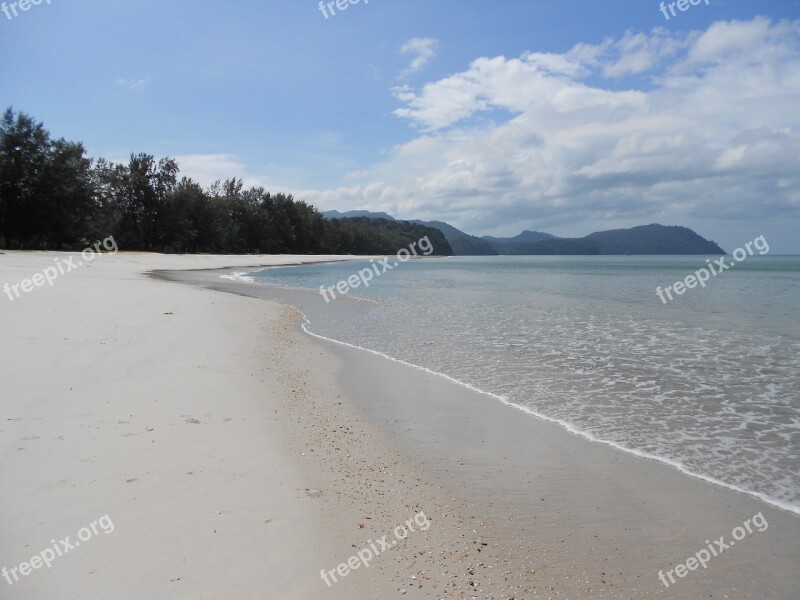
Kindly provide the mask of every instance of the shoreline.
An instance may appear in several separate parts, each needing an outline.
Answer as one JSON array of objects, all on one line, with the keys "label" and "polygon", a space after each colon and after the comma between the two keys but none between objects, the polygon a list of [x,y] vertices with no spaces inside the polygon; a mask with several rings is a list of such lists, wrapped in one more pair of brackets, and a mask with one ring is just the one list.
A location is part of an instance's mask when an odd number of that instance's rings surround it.
[{"label": "shoreline", "polygon": [[[795,505],[754,490],[749,490],[705,474],[693,471],[682,463],[673,459],[627,447],[617,442],[600,438],[567,421],[545,415],[529,407],[515,403],[496,393],[482,389],[443,373],[395,357],[376,350],[317,334],[309,328],[312,324],[307,315],[297,308],[306,322],[301,325],[304,332],[316,338],[346,347],[371,353],[389,360],[444,379],[454,384],[488,397],[495,401],[513,408],[533,418],[557,425],[569,433],[585,439],[591,442],[604,445],[639,458],[668,466],[688,477],[757,499],[772,507],[800,518],[800,505]],[[289,290],[305,293],[316,293],[315,289],[270,284],[256,283],[245,277],[235,277],[228,280],[234,283],[262,286],[278,290]],[[354,297],[350,300],[372,301],[366,298]],[[297,265],[278,265],[264,268],[278,268]],[[236,275],[244,275],[249,272],[237,272]]]},{"label": "shoreline", "polygon": [[[16,393],[2,401],[10,420],[0,422],[0,454],[17,459],[0,463],[0,475],[15,493],[3,496],[1,561],[8,565],[33,553],[42,538],[67,532],[107,512],[115,520],[115,534],[9,589],[11,598],[63,594],[101,596],[125,588],[132,597],[216,598],[222,595],[248,597],[269,590],[270,597],[373,599],[377,598],[606,598],[797,597],[800,584],[792,568],[800,559],[800,524],[794,515],[765,505],[762,501],[690,477],[674,469],[586,439],[542,419],[519,418],[519,410],[433,373],[304,332],[302,312],[285,307],[300,304],[308,291],[274,289],[220,280],[220,270],[254,268],[267,257],[179,257],[120,254],[100,261],[0,314],[9,341],[2,354],[3,378]],[[666,589],[657,576],[761,511],[770,527]],[[320,577],[421,511],[430,519],[430,528],[411,534],[364,569],[353,570],[329,588]],[[56,254],[10,254],[0,259],[3,275],[34,270]],[[300,257],[270,257],[275,267]],[[143,567],[132,575],[130,561]]]},{"label": "shoreline", "polygon": [[[306,322],[302,324],[303,331],[311,336],[335,344],[370,353],[396,363],[439,377],[519,411],[530,417],[559,426],[567,432],[593,443],[601,444],[642,459],[666,465],[691,478],[757,499],[769,506],[800,517],[800,506],[796,506],[755,491],[748,490],[690,470],[681,463],[668,458],[629,448],[613,441],[601,439],[566,421],[545,415],[528,407],[509,401],[505,397],[477,387],[441,372],[435,371],[423,366],[408,362],[376,350],[320,335],[309,329],[311,323],[305,315],[301,313]],[[246,280],[238,280],[246,284]]]},{"label": "shoreline", "polygon": [[[650,459],[574,433],[549,419],[518,419],[519,407],[509,403],[486,401],[486,393],[443,375],[383,354],[316,334],[306,326],[302,329],[341,357],[345,372],[338,377],[349,396],[376,426],[389,433],[399,448],[433,480],[446,482],[464,498],[472,498],[492,520],[495,533],[508,546],[519,540],[537,540],[535,554],[545,565],[556,554],[559,565],[548,565],[546,585],[574,599],[636,588],[638,597],[660,596],[694,598],[728,592],[728,597],[750,598],[774,589],[763,597],[783,598],[800,592],[800,583],[782,576],[775,563],[766,564],[763,557],[778,555],[786,573],[800,557],[800,523],[794,513],[772,505],[759,498],[687,474],[663,461]],[[766,535],[773,540],[750,541],[746,555],[731,558],[678,587],[660,588],[657,573],[703,547],[703,540],[718,537],[755,514],[763,513],[775,527]],[[277,299],[298,309],[300,294],[313,294],[313,290],[286,290],[278,287],[204,281],[213,288],[234,293]],[[564,541],[593,528],[593,539],[607,540],[600,557],[586,551],[589,542]],[[569,581],[575,573],[562,565],[573,564],[582,569],[598,568],[598,573],[583,572],[586,582],[592,581],[592,592]],[[616,564],[618,579],[612,583],[600,565]],[[546,510],[524,499],[540,495],[548,497]],[[670,523],[664,516],[681,509],[680,522]],[[481,444],[478,453],[464,439],[471,436]],[[528,477],[539,477],[540,485],[520,481]],[[525,440],[532,435],[549,441],[536,443]],[[475,421],[493,424],[501,433],[493,432],[488,425],[476,425]],[[499,499],[512,498],[498,513]],[[533,519],[525,517],[533,508],[540,509]],[[459,469],[469,465],[465,456],[470,456],[474,469]],[[362,372],[381,374],[364,379]],[[515,525],[503,528],[503,522],[513,520]],[[545,528],[535,517],[548,519]],[[471,435],[452,433],[460,428]],[[738,581],[746,571],[748,582]],[[383,385],[370,383],[379,378]],[[536,456],[548,455],[544,462]],[[467,410],[462,403],[469,397]],[[754,559],[760,564],[747,566]],[[695,539],[690,533],[700,531]]]}]

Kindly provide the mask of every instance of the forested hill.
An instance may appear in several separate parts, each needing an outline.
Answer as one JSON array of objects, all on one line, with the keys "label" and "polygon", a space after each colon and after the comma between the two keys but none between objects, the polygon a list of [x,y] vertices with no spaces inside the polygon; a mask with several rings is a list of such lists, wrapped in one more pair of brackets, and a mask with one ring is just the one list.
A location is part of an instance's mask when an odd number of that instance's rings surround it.
[{"label": "forested hill", "polygon": [[707,240],[689,228],[680,226],[668,226],[656,224],[651,224],[627,229],[621,229],[592,233],[581,240],[597,248],[601,254],[649,254],[653,255],[674,254],[711,254],[722,255],[726,252],[713,241]]},{"label": "forested hill", "polygon": [[442,232],[456,255],[494,255],[498,253],[495,250],[489,243],[482,239],[468,234],[444,222],[438,221],[427,221],[415,220],[410,222],[434,228]]},{"label": "forested hill", "polygon": [[[394,249],[380,254],[396,253],[403,248],[411,250],[413,243],[427,237],[433,247],[433,251],[429,253],[427,245],[417,245],[418,250],[411,253],[417,255],[427,254],[441,256],[448,256],[453,255],[453,250],[443,234],[437,229],[405,221],[388,220],[381,218],[353,217],[329,220],[326,226],[339,237],[348,248],[353,248],[352,254],[376,254],[366,249],[377,243],[381,247]],[[357,238],[349,239],[354,224],[358,233]]]},{"label": "forested hill", "polygon": [[505,254],[530,255],[689,255],[693,254],[708,255],[721,255],[725,253],[716,243],[705,239],[687,227],[651,224],[632,228],[606,231],[593,233],[582,238],[560,238],[518,243],[503,248]]},{"label": "forested hill", "polygon": [[272,194],[259,187],[247,189],[236,178],[216,183],[207,189],[186,177],[179,178],[179,165],[171,158],[157,160],[149,154],[132,154],[126,165],[88,158],[81,143],[52,139],[45,127],[28,116],[8,109],[0,121],[0,248],[50,250],[84,249],[89,243],[113,235],[119,249],[187,253],[392,254],[427,235],[432,243],[434,255],[452,255],[452,249],[440,231],[408,223],[369,219],[325,219],[316,208],[287,194]]}]

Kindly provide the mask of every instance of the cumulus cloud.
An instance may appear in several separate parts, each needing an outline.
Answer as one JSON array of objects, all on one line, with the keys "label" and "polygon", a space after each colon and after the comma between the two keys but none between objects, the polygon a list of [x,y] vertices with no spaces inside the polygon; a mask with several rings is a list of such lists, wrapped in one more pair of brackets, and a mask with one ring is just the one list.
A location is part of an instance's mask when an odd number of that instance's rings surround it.
[{"label": "cumulus cloud", "polygon": [[800,112],[800,21],[776,21],[759,16],[749,21],[716,22],[703,31],[676,34],[659,27],[649,32],[629,32],[596,45],[580,44],[561,54],[530,51],[518,57],[479,57],[462,71],[417,87],[403,85],[392,90],[400,105],[393,114],[421,131],[416,139],[393,149],[387,160],[371,169],[369,184],[324,191],[307,191],[308,198],[336,208],[373,208],[408,217],[449,219],[468,229],[488,231],[527,225],[556,228],[565,224],[586,230],[656,221],[687,224],[706,223],[713,233],[722,223],[737,220],[797,218],[800,211]]}]

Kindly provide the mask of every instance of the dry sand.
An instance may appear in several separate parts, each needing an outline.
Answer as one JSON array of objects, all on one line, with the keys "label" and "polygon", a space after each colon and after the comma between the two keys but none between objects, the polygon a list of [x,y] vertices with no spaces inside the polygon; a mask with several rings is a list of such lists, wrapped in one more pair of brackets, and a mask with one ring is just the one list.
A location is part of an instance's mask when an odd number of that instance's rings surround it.
[{"label": "dry sand", "polygon": [[[121,253],[101,258],[13,301],[0,297],[2,399],[0,403],[0,568],[17,569],[11,585],[0,578],[3,599],[101,598],[318,599],[469,597],[473,588],[489,589],[487,576],[476,581],[469,570],[484,569],[480,532],[466,527],[468,503],[448,499],[446,491],[423,482],[412,466],[377,437],[364,418],[346,404],[333,376],[342,365],[310,338],[298,332],[295,314],[276,304],[153,279],[144,273],[154,269],[189,269],[296,263],[299,257],[197,257]],[[430,520],[394,547],[328,588],[319,571],[333,569],[385,534],[392,541],[394,527],[422,512]],[[7,253],[0,255],[0,285],[28,279],[65,253]],[[114,532],[94,535],[52,562],[22,577],[18,566],[67,537],[75,545],[79,531],[107,514]],[[525,573],[514,572],[509,579],[525,580]]]},{"label": "dry sand", "polygon": [[[188,268],[265,263],[264,257],[178,257],[122,254],[104,257],[12,302],[0,297],[2,408],[0,426],[0,567],[13,568],[68,535],[75,542],[78,530],[107,513],[115,526],[112,534],[102,533],[11,586],[0,578],[0,597],[11,599],[94,598],[314,598],[316,583],[307,577],[308,565],[324,564],[327,557],[317,500],[305,495],[305,484],[284,443],[285,424],[275,410],[277,399],[288,393],[267,358],[275,349],[274,340],[263,334],[283,312],[278,306],[155,281],[141,274],[151,268]],[[21,281],[53,263],[56,253],[7,253],[0,257],[0,283]],[[291,262],[295,257],[273,257],[272,263]]]}]

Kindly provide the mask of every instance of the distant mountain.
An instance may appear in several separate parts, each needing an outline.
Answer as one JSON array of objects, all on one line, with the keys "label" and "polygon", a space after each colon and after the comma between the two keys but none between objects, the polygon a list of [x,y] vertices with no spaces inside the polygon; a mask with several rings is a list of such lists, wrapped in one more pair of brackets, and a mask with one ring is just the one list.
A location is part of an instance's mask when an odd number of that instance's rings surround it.
[{"label": "distant mountain", "polygon": [[434,228],[442,232],[452,248],[453,252],[457,255],[496,255],[497,253],[493,246],[485,240],[468,234],[444,222],[438,221],[429,221],[413,220],[412,223]]},{"label": "distant mountain", "polygon": [[502,254],[525,255],[657,255],[724,254],[724,250],[714,242],[706,240],[687,227],[652,224],[628,229],[620,229],[593,233],[582,238],[558,238],[510,244],[497,251]]},{"label": "distant mountain", "polygon": [[724,250],[714,242],[706,240],[689,228],[678,226],[667,226],[657,224],[593,233],[581,239],[597,247],[601,254],[651,254],[655,255],[674,254],[725,254]]},{"label": "distant mountain", "polygon": [[458,238],[449,241],[456,256],[494,256],[499,253],[487,242],[474,236],[467,236]]},{"label": "distant mountain", "polygon": [[373,212],[365,210],[356,210],[348,211],[343,213],[336,210],[331,210],[329,211],[325,211],[321,213],[323,217],[328,219],[347,218],[354,218],[363,217],[383,219],[394,221],[397,219],[384,212]]},{"label": "distant mountain", "polygon": [[515,253],[507,251],[513,246],[523,243],[530,243],[553,239],[557,237],[548,233],[527,230],[523,230],[519,235],[509,238],[502,238],[490,236],[483,236],[481,239],[485,241],[498,253],[502,254]]},{"label": "distant mountain", "polygon": [[601,254],[597,247],[592,245],[581,239],[559,238],[555,238],[534,242],[527,242],[508,244],[498,247],[498,254],[505,255],[597,255]]},{"label": "distant mountain", "polygon": [[478,237],[469,234],[441,221],[424,221],[420,220],[400,221],[384,212],[373,212],[362,210],[343,212],[333,210],[322,213],[328,219],[346,218],[351,219],[359,218],[382,219],[398,223],[406,223],[438,230],[455,255],[683,255],[697,254],[702,255],[724,254],[724,250],[714,242],[705,239],[687,227],[653,224],[624,229],[596,232],[581,238],[560,238],[548,233],[525,230],[515,237],[503,238],[490,236]]},{"label": "distant mountain", "polygon": [[558,237],[548,233],[525,230],[516,236],[509,238],[502,238],[490,236],[482,236],[482,239],[486,240],[494,244],[502,244],[522,242],[535,242],[550,239],[555,239]]}]

